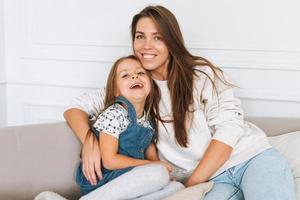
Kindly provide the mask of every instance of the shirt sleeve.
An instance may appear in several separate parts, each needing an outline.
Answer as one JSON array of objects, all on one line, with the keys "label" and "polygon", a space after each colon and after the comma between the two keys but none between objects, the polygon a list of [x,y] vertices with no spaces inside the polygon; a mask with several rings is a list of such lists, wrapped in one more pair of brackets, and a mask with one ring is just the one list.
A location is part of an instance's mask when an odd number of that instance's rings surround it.
[{"label": "shirt sleeve", "polygon": [[105,94],[105,88],[101,88],[100,90],[89,92],[90,93],[85,93],[70,102],[71,103],[67,106],[66,110],[70,109],[75,108],[79,109],[87,113],[90,121],[95,121],[97,117],[104,108]]},{"label": "shirt sleeve", "polygon": [[93,126],[94,130],[96,130],[96,134],[98,137],[100,132],[104,132],[117,138],[119,138],[119,136],[127,127],[129,121],[128,120],[125,113],[122,110],[119,105],[115,104],[113,104],[101,113],[96,120]]},{"label": "shirt sleeve", "polygon": [[[214,91],[214,87],[210,80],[206,78],[203,91],[204,110],[207,122],[212,134],[212,139],[214,139],[224,143],[234,148],[238,141],[244,134],[244,127],[243,112],[241,106],[241,101],[236,97],[234,93],[235,87],[224,84],[221,80],[212,76],[215,84],[215,88],[218,92]],[[229,80],[228,76],[224,75],[225,80]],[[232,81],[229,82],[232,83]]]}]

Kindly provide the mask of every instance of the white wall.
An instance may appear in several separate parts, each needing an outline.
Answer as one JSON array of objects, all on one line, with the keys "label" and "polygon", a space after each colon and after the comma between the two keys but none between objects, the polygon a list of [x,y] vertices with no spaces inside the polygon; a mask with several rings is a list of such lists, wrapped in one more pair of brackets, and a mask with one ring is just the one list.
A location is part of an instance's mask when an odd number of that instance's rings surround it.
[{"label": "white wall", "polygon": [[5,46],[4,41],[4,7],[3,0],[0,0],[0,127],[5,126],[6,124],[6,81],[5,62],[5,56],[4,52]]},{"label": "white wall", "polygon": [[131,17],[145,6],[151,3],[158,3],[164,5],[176,14],[182,29],[186,42],[187,47],[194,53],[208,58],[220,66],[233,77],[241,88],[239,95],[242,99],[246,115],[257,116],[265,116],[300,117],[300,49],[300,30],[297,25],[300,17],[298,10],[300,2],[296,0],[281,0],[275,1],[263,0],[241,1],[236,0],[218,1],[191,0],[187,1],[175,0],[153,1],[139,0],[141,1],[123,0],[101,1],[97,0],[81,1],[55,0],[4,0],[5,6],[5,55],[7,79],[7,124],[12,125],[63,120],[62,112],[69,101],[83,92],[97,89],[105,84],[107,74],[113,61],[119,57],[131,53],[130,30]]}]

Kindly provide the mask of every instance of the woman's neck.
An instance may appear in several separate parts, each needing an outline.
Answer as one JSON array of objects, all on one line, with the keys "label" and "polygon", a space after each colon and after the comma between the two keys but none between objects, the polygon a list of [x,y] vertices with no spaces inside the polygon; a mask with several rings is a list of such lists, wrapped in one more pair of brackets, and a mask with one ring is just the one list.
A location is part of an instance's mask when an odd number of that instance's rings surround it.
[{"label": "woman's neck", "polygon": [[157,68],[157,69],[150,71],[152,78],[156,80],[167,80],[168,72],[167,68],[168,69],[167,65],[168,67],[168,62],[165,62],[167,63],[163,66]]}]

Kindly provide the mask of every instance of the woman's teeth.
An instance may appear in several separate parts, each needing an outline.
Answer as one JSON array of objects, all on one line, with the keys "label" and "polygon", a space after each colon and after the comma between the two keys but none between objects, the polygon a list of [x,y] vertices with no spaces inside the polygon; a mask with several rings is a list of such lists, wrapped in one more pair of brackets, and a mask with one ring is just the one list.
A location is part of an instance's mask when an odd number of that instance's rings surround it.
[{"label": "woman's teeth", "polygon": [[155,57],[155,55],[153,54],[143,54],[143,58],[150,59]]}]

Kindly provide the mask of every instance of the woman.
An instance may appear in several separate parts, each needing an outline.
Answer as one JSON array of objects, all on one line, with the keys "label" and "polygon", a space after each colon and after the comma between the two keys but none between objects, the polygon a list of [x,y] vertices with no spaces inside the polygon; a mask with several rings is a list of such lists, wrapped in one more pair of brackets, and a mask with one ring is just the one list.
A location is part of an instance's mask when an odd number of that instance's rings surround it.
[{"label": "woman", "polygon": [[[240,100],[234,96],[234,88],[222,71],[203,58],[190,54],[184,45],[183,38],[175,16],[168,10],[161,6],[149,6],[133,17],[131,33],[134,53],[140,60],[144,68],[150,71],[152,77],[158,86],[162,95],[160,99],[159,110],[157,114],[158,124],[158,139],[157,146],[160,158],[169,162],[174,165],[174,177],[183,182],[187,187],[210,180],[214,181],[214,188],[206,195],[205,200],[245,199],[249,200],[264,199],[295,199],[293,180],[291,172],[284,158],[270,146],[264,133],[254,125],[243,121],[243,114],[240,104]],[[89,138],[85,140],[86,133],[89,128],[89,122],[88,115],[92,121],[102,107],[104,97],[102,91],[94,95],[90,94],[77,99],[74,104],[65,113],[65,117],[71,127],[83,143],[83,152],[84,174],[91,183],[96,184],[97,180],[96,175],[101,180],[100,163],[100,152],[96,138]]]}]

